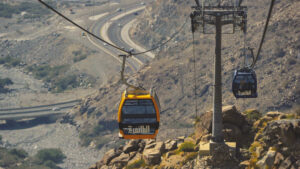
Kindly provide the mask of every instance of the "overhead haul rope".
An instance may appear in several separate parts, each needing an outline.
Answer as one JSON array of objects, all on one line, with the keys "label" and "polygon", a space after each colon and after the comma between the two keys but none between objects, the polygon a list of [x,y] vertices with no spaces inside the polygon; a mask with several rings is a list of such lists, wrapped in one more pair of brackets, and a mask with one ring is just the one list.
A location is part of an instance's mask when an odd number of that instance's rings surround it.
[{"label": "overhead haul rope", "polygon": [[[195,43],[195,38],[194,34],[197,28],[196,22],[195,24],[193,17],[192,19],[191,17],[191,22],[192,38],[193,41],[192,42],[193,47],[192,45],[193,50],[192,48],[193,55],[194,69],[194,91],[195,107],[195,118],[199,117],[198,116],[198,109],[197,94],[197,86],[196,71],[196,64]],[[197,3],[197,0],[196,1]]]},{"label": "overhead haul rope", "polygon": [[275,0],[271,0],[271,4],[270,5],[268,14],[266,22],[263,33],[260,43],[259,48],[257,52],[256,56],[251,66],[252,70],[253,69],[256,63],[260,53],[264,40],[268,26],[271,16],[272,11],[274,4]]},{"label": "overhead haul rope", "polygon": [[176,37],[182,30],[186,23],[187,22],[183,23],[183,24],[180,29],[176,32],[166,41],[151,49],[147,50],[143,52],[135,53],[133,53],[129,51],[127,51],[115,45],[108,42],[94,34],[81,26],[59,12],[55,9],[46,3],[42,0],[38,0],[39,2],[57,14],[72,24],[79,28],[83,31],[95,38],[107,44],[112,47],[121,51],[128,54],[128,56],[133,56],[143,54],[157,49],[163,46],[170,41]]}]

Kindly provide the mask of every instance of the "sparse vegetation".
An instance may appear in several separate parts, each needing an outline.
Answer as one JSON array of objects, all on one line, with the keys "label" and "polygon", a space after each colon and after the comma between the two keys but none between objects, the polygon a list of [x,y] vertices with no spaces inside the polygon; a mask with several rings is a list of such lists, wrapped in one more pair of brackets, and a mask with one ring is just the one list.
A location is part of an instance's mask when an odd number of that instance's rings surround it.
[{"label": "sparse vegetation", "polygon": [[247,120],[251,121],[252,122],[256,121],[257,120],[262,117],[262,114],[258,111],[254,109],[249,109],[242,113],[242,114],[246,115]]},{"label": "sparse vegetation", "polygon": [[35,156],[35,159],[38,164],[55,164],[62,163],[63,161],[66,157],[62,152],[60,149],[52,148],[48,148],[50,149],[45,149],[39,150]]},{"label": "sparse vegetation", "polygon": [[69,65],[65,65],[55,66],[52,67],[48,65],[42,65],[38,66],[35,65],[27,67],[27,71],[28,71],[32,72],[35,78],[40,79],[44,81],[52,84],[52,86],[51,90],[55,92],[63,92],[64,90],[78,87],[80,85],[79,78],[74,74],[66,74],[65,72],[69,69]]},{"label": "sparse vegetation", "polygon": [[140,159],[140,160],[135,161],[127,166],[126,169],[134,169],[144,167],[146,166],[144,159]]},{"label": "sparse vegetation", "polygon": [[44,65],[36,66],[38,65],[28,66],[27,69],[28,71],[32,72],[35,77],[35,78],[39,79],[44,80],[47,82],[49,82],[55,78],[56,78],[63,73],[68,69],[68,65],[64,65],[56,66],[52,67],[48,65]]},{"label": "sparse vegetation", "polygon": [[[30,2],[24,2],[20,3],[17,5],[12,5],[0,2],[0,17],[11,18],[15,14],[19,14],[22,12],[27,12],[24,14],[24,18],[38,18],[43,16],[48,15],[52,12],[48,11],[50,10],[46,10],[39,5],[41,4]],[[47,1],[47,3],[53,6],[55,2],[49,1]]]},{"label": "sparse vegetation", "polygon": [[78,62],[87,58],[87,55],[82,53],[80,49],[79,51],[74,51],[72,52],[75,57],[73,59],[74,62]]},{"label": "sparse vegetation", "polygon": [[5,88],[6,86],[11,85],[13,84],[12,80],[8,78],[1,79],[0,77],[0,93],[5,93],[9,90]]},{"label": "sparse vegetation", "polygon": [[17,155],[16,156],[23,159],[27,157],[28,155],[28,154],[25,150],[21,149],[11,149],[13,150],[9,150],[9,153],[13,155]]},{"label": "sparse vegetation", "polygon": [[6,56],[8,57],[0,58],[0,64],[2,64],[7,67],[15,67],[19,65],[20,65],[21,61],[21,59],[12,57],[10,56]]},{"label": "sparse vegetation", "polygon": [[33,157],[29,157],[27,152],[21,149],[12,149],[0,148],[0,167],[2,167],[8,169],[62,169],[56,165],[62,162],[62,161],[65,157],[62,152],[58,149],[47,149],[41,150]]},{"label": "sparse vegetation", "polygon": [[55,91],[57,92],[61,92],[69,88],[74,88],[78,87],[80,83],[79,84],[79,80],[78,80],[76,75],[68,75],[57,79],[54,83],[55,87],[56,85]]},{"label": "sparse vegetation", "polygon": [[191,142],[185,142],[181,144],[178,149],[178,152],[190,152],[194,151],[195,144]]}]

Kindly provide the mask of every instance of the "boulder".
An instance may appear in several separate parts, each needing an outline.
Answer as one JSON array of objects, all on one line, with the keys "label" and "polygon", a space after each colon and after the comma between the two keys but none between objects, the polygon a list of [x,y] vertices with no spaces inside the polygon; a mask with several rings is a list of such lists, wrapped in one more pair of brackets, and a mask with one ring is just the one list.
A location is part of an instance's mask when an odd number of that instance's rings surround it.
[{"label": "boulder", "polygon": [[138,145],[139,147],[138,152],[141,153],[142,153],[145,147],[146,143],[144,140],[141,140],[139,144]]},{"label": "boulder", "polygon": [[130,159],[130,155],[128,154],[122,153],[121,155],[111,160],[110,165],[114,166],[118,168],[121,168],[125,166]]},{"label": "boulder", "polygon": [[212,112],[210,111],[205,113],[204,113],[199,116],[199,120],[200,119],[195,125],[195,138],[198,139],[203,137],[203,136],[208,134],[211,133],[212,129]]},{"label": "boulder", "polygon": [[292,166],[292,164],[296,161],[294,157],[292,156],[290,156],[286,158],[280,165],[278,169],[286,169]]},{"label": "boulder", "polygon": [[185,136],[181,136],[177,138],[177,143],[179,144],[184,142]]},{"label": "boulder", "polygon": [[148,144],[147,143],[144,149],[151,149],[155,147],[156,145],[155,141],[154,143]]},{"label": "boulder", "polygon": [[117,149],[112,149],[110,150],[104,154],[104,155],[101,161],[99,162],[97,162],[97,168],[101,168],[99,167],[103,165],[108,165],[111,161],[112,159],[119,156],[122,152],[121,150]]},{"label": "boulder", "polygon": [[251,163],[247,160],[240,162],[239,167],[242,168],[247,168],[250,164]]},{"label": "boulder", "polygon": [[269,150],[263,158],[256,163],[260,168],[266,168],[268,166],[270,168],[272,168],[274,165],[274,163],[276,152],[270,149]]},{"label": "boulder", "polygon": [[149,165],[155,165],[160,163],[161,161],[161,152],[159,150],[155,149],[146,149],[145,151],[144,149],[143,155],[143,159],[144,159],[146,164]]},{"label": "boulder", "polygon": [[293,125],[290,123],[284,123],[280,125],[281,129],[281,137],[284,143],[288,144],[289,145],[293,145],[296,141],[296,136],[293,129]]},{"label": "boulder", "polygon": [[142,154],[138,153],[133,157],[135,158],[133,158],[129,161],[127,165],[129,165],[137,161],[138,160],[142,159]]},{"label": "boulder", "polygon": [[177,142],[174,140],[168,140],[170,141],[166,141],[165,144],[165,150],[168,151],[175,150],[177,147]]},{"label": "boulder", "polygon": [[139,144],[140,140],[130,140],[128,144],[124,146],[123,151],[125,153],[134,152],[132,151],[137,151],[139,148]]},{"label": "boulder", "polygon": [[204,135],[201,139],[202,142],[209,142],[211,140],[212,136],[211,134],[206,134],[208,135]]},{"label": "boulder", "polygon": [[162,155],[165,151],[165,146],[164,142],[157,142],[155,148],[153,149],[156,149],[160,151]]},{"label": "boulder", "polygon": [[[146,164],[151,165],[155,165],[160,163],[161,161],[161,156],[165,151],[165,146],[164,142],[158,142],[156,143],[154,148],[146,148],[147,146],[147,144],[143,153],[143,159],[144,159]],[[155,144],[153,143],[151,144],[149,145],[151,145]]]},{"label": "boulder", "polygon": [[295,134],[300,138],[300,120],[295,120],[292,122]]},{"label": "boulder", "polygon": [[284,156],[279,152],[277,152],[275,156],[274,164],[275,166],[279,166],[284,159]]},{"label": "boulder", "polygon": [[223,124],[224,128],[223,131],[224,139],[227,141],[232,141],[236,142],[240,140],[242,135],[242,133],[239,127],[233,124],[229,123],[225,123]]},{"label": "boulder", "polygon": [[282,115],[283,115],[283,113],[276,111],[278,112],[270,112],[266,113],[266,116],[272,117],[273,118],[278,117]]},{"label": "boulder", "polygon": [[234,156],[232,150],[231,152],[230,147],[225,144],[220,144],[218,143],[214,145],[209,146],[211,147],[210,150],[211,156],[212,154],[213,167],[218,167],[230,164],[235,163],[237,162]]},{"label": "boulder", "polygon": [[229,105],[231,106],[224,106],[222,107],[223,123],[229,123],[237,125],[238,127],[242,127],[243,125],[246,121],[244,116],[240,113],[239,113],[234,105]]}]

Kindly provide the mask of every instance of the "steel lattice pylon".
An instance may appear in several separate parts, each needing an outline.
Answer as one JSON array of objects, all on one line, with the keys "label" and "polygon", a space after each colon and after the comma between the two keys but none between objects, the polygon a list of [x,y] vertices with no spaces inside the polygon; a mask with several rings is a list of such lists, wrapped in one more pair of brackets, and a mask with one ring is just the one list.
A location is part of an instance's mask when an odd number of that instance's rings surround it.
[{"label": "steel lattice pylon", "polygon": [[247,16],[247,7],[241,6],[206,6],[202,5],[202,7],[198,1],[195,2],[198,2],[196,7],[191,7],[195,10],[190,14],[192,25],[192,32],[199,31],[205,34],[211,34],[208,32],[206,32],[206,25],[215,25],[215,37],[216,41],[215,52],[215,63],[214,70],[215,74],[214,79],[213,111],[212,134],[212,138],[211,142],[218,143],[222,143],[224,142],[222,130],[223,129],[222,120],[222,87],[221,56],[221,48],[222,30],[222,26],[227,25],[232,25],[232,34],[239,30],[246,32]]}]

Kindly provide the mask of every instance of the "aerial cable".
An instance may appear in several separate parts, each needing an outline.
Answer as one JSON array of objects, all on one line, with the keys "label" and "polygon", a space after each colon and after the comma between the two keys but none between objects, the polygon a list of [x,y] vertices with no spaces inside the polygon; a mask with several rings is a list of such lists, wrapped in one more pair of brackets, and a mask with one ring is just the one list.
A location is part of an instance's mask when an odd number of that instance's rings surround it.
[{"label": "aerial cable", "polygon": [[41,0],[38,0],[39,2],[54,12],[60,16],[85,32],[95,38],[109,45],[110,46],[115,48],[123,52],[128,54],[128,56],[133,56],[143,54],[157,49],[163,46],[174,38],[176,37],[176,35],[180,33],[185,25],[186,25],[186,22],[182,25],[180,29],[171,36],[168,40],[153,48],[145,51],[143,52],[136,53],[132,53],[129,51],[127,51],[115,45],[108,42],[94,34],[89,31],[76,23],[56,10],[52,7],[46,3]]},{"label": "aerial cable", "polygon": [[126,78],[125,77],[124,72],[125,74],[125,69],[126,59],[132,55],[120,55],[118,56],[123,57],[122,67],[121,72],[121,79],[122,83],[129,87],[134,89],[137,90],[141,89],[144,90],[144,88],[140,86],[136,86],[128,83]]},{"label": "aerial cable", "polygon": [[264,40],[268,26],[271,16],[272,11],[274,4],[275,0],[271,0],[271,2],[267,18],[263,33],[260,43],[259,48],[257,52],[256,56],[252,65],[251,66],[252,70],[253,69],[256,63],[260,53]]},{"label": "aerial cable", "polygon": [[197,94],[197,85],[196,70],[196,58],[195,54],[196,56],[195,51],[195,43],[194,30],[192,25],[192,35],[193,43],[192,41],[193,51],[193,59],[194,65],[193,63],[194,71],[194,91],[195,107],[195,116],[197,119],[198,115],[198,109]]},{"label": "aerial cable", "polygon": [[196,3],[199,8],[200,5],[199,0],[195,0]]},{"label": "aerial cable", "polygon": [[60,16],[74,25],[90,35],[99,40],[103,42],[108,44],[108,45],[113,47],[121,51],[129,54],[129,52],[124,50],[123,49],[108,42],[97,36],[81,26],[76,23],[56,10],[52,7],[46,3],[41,0],[38,0],[38,1],[51,10]]}]

